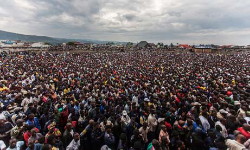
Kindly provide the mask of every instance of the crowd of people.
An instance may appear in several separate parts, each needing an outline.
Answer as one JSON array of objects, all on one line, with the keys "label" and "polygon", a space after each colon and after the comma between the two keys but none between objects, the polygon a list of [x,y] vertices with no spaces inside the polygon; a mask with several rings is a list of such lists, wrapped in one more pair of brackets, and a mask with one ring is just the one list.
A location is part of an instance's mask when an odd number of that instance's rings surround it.
[{"label": "crowd of people", "polygon": [[0,142],[0,150],[6,150],[101,150],[208,150],[239,150],[250,149],[250,52],[240,52],[228,54],[198,54],[186,52],[140,51],[134,52],[98,53],[66,53],[60,54],[44,52],[42,53],[1,55],[0,60]]}]

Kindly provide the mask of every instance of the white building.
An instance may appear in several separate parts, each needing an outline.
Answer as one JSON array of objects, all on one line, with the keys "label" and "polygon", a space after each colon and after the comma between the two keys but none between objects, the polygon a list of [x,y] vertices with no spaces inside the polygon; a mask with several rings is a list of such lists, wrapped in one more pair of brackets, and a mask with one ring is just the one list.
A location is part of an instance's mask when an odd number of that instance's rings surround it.
[{"label": "white building", "polygon": [[50,45],[46,45],[46,44],[42,42],[39,42],[31,44],[31,47],[43,48],[47,48],[51,46]]}]

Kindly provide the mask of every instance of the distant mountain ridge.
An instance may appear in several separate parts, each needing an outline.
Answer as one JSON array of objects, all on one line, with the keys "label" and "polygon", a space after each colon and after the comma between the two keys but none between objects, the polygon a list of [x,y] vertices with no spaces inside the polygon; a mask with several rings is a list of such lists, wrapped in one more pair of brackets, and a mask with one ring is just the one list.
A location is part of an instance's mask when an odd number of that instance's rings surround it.
[{"label": "distant mountain ridge", "polygon": [[[55,38],[46,36],[28,35],[21,34],[9,32],[1,30],[0,31],[0,40],[18,40],[30,42],[47,42],[53,44],[63,43],[71,41],[76,41],[84,43],[105,44],[103,43],[111,42],[109,41],[105,41],[91,40],[77,39],[73,39]],[[114,42],[117,43],[127,43],[125,42]]]}]

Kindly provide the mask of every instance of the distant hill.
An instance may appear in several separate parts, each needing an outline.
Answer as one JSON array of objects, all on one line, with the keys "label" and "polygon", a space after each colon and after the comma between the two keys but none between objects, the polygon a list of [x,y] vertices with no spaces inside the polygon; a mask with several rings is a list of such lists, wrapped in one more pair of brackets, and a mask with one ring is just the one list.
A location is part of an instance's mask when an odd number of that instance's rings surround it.
[{"label": "distant hill", "polygon": [[[72,39],[54,38],[46,36],[28,35],[21,34],[9,32],[4,31],[0,30],[0,40],[18,40],[30,42],[47,42],[52,44],[56,44],[61,43],[72,41],[76,41],[84,43],[88,43],[103,44],[111,41],[104,41],[92,40],[76,39]],[[127,42],[113,42],[115,43],[122,44]]]}]

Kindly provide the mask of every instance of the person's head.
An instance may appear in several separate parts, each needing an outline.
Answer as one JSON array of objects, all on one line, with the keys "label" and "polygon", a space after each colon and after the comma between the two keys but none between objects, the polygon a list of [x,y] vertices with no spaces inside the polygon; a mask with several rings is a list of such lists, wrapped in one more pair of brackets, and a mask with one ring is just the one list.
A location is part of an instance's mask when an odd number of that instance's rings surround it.
[{"label": "person's head", "polygon": [[30,120],[34,120],[35,115],[32,113],[31,114],[30,113],[28,117],[29,119]]},{"label": "person's head", "polygon": [[139,130],[137,129],[136,128],[133,132],[133,135],[136,137],[138,137],[140,134]]},{"label": "person's head", "polygon": [[50,135],[49,135],[47,139],[48,143],[49,144],[54,145],[56,142],[56,138],[54,134]]},{"label": "person's head", "polygon": [[53,133],[56,126],[56,123],[54,122],[52,122],[48,127],[49,132],[52,133]]},{"label": "person's head", "polygon": [[16,138],[11,138],[9,142],[10,148],[15,148],[16,146],[17,141]]},{"label": "person's head", "polygon": [[220,125],[216,125],[215,127],[216,131],[220,132],[221,130],[222,132],[222,129]]},{"label": "person's head", "polygon": [[193,123],[192,119],[188,118],[187,120],[187,124],[188,126],[193,125]]},{"label": "person's head", "polygon": [[150,112],[151,114],[155,114],[156,110],[155,109],[151,109]]},{"label": "person's head", "polygon": [[18,119],[16,122],[17,127],[21,127],[25,124],[22,124],[25,122],[21,119]]},{"label": "person's head", "polygon": [[100,124],[96,122],[95,124],[94,122],[94,129],[99,129],[100,128]]},{"label": "person's head", "polygon": [[42,146],[42,150],[52,150],[52,146],[50,144],[46,144]]},{"label": "person's head", "polygon": [[35,105],[33,103],[29,103],[28,106],[30,108],[31,108]]},{"label": "person's head", "polygon": [[168,144],[166,143],[167,139],[167,136],[162,136],[161,138],[162,144]]},{"label": "person's head", "polygon": [[45,142],[45,138],[46,137],[42,136],[38,139],[38,143],[44,144],[43,143]]},{"label": "person's head", "polygon": [[121,133],[120,138],[121,140],[125,142],[126,140],[127,142],[127,137],[125,133]]},{"label": "person's head", "polygon": [[73,139],[77,142],[80,138],[80,137],[79,133],[75,132],[73,136]]},{"label": "person's head", "polygon": [[206,119],[208,116],[207,111],[203,111],[205,112],[202,112],[202,117],[203,115]]},{"label": "person's head", "polygon": [[106,126],[106,131],[107,133],[111,133],[111,126]]},{"label": "person's head", "polygon": [[160,144],[158,140],[154,139],[152,140],[152,144],[155,149],[155,150],[159,150],[160,148]]},{"label": "person's head", "polygon": [[161,125],[161,129],[165,132],[167,131],[167,127],[165,125]]},{"label": "person's head", "polygon": [[94,125],[95,121],[91,119],[90,121],[89,119],[89,125],[92,126]]},{"label": "person's head", "polygon": [[243,124],[243,129],[247,131],[248,132],[250,132],[250,125],[246,124]]},{"label": "person's head", "polygon": [[36,135],[36,129],[34,128],[32,129],[31,130],[31,135],[34,136]]},{"label": "person's head", "polygon": [[225,118],[221,118],[220,121],[224,126],[226,123],[226,119]]},{"label": "person's head", "polygon": [[126,110],[123,110],[122,114],[125,118],[127,115],[127,114]]},{"label": "person's head", "polygon": [[3,126],[5,122],[5,120],[4,119],[0,119],[0,126]]},{"label": "person's head", "polygon": [[247,107],[244,105],[242,105],[241,108],[242,110],[247,111]]},{"label": "person's head", "polygon": [[185,148],[185,143],[184,142],[179,140],[179,141],[176,142],[177,148],[180,150],[185,150],[186,146]]},{"label": "person's head", "polygon": [[246,140],[246,137],[244,135],[240,134],[238,134],[235,139],[236,141],[242,144],[244,144]]},{"label": "person's head", "polygon": [[143,124],[143,128],[146,129],[148,125],[147,122],[144,122]]},{"label": "person's head", "polygon": [[67,123],[66,125],[66,129],[69,130],[73,129],[72,128],[72,124],[71,123]]},{"label": "person's head", "polygon": [[140,141],[136,141],[133,146],[134,149],[137,150],[142,150],[143,149],[143,145]]},{"label": "person's head", "polygon": [[28,146],[31,150],[32,148],[33,150],[34,146],[35,141],[31,140],[30,142],[29,140]]}]

